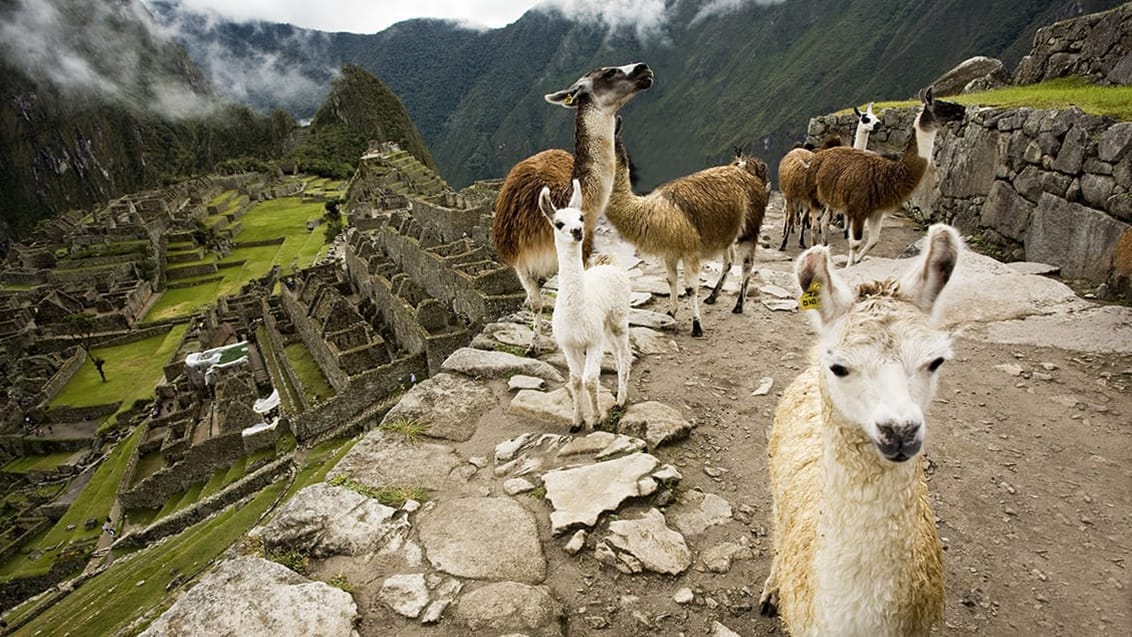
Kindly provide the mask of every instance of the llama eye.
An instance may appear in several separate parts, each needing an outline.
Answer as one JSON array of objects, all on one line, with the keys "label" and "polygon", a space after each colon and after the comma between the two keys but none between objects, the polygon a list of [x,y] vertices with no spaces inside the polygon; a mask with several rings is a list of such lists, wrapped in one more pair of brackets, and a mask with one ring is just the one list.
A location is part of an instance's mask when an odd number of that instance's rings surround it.
[{"label": "llama eye", "polygon": [[935,359],[928,365],[928,370],[931,372],[936,372],[939,368],[945,361],[944,357],[940,357]]},{"label": "llama eye", "polygon": [[611,79],[616,75],[617,71],[617,69],[609,69],[603,74],[603,78],[606,79]]},{"label": "llama eye", "polygon": [[832,364],[829,368],[834,375],[838,377],[846,377],[849,373],[849,369],[842,365],[838,364]]},{"label": "llama eye", "polygon": [[558,229],[562,229],[564,225],[564,223],[560,221],[556,221],[555,223],[555,227]]}]

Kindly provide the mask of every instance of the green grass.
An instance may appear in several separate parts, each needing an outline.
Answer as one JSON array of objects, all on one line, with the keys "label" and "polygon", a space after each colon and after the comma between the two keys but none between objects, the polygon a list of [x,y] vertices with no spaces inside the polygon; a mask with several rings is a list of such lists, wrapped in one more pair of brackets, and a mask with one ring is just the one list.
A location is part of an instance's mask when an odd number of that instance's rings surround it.
[{"label": "green grass", "polygon": [[[114,503],[118,486],[122,479],[130,458],[142,438],[143,430],[139,428],[113,448],[107,459],[101,464],[72,505],[56,524],[43,534],[31,542],[18,554],[0,566],[0,580],[42,574],[49,570],[58,554],[69,546],[86,541],[97,540],[101,533],[101,522],[106,519]],[[92,518],[101,521],[91,530],[84,529],[85,521]],[[37,560],[27,560],[28,551],[40,551],[44,554]],[[73,531],[67,531],[67,525],[77,525]]]},{"label": "green grass", "polygon": [[236,194],[236,190],[226,190],[221,193],[207,204],[209,206],[218,206],[232,198]]},{"label": "green grass", "polygon": [[353,480],[345,476],[339,475],[330,481],[331,485],[347,488],[360,494],[378,500],[382,505],[399,508],[408,500],[414,500],[418,502],[425,502],[430,496],[430,490],[422,487],[391,487],[376,489]]},{"label": "green grass", "polygon": [[302,342],[297,342],[285,346],[285,355],[302,384],[308,403],[313,401],[316,394],[323,402],[336,393],[325,377],[310,353]]},{"label": "green grass", "polygon": [[[1026,107],[1045,109],[1065,109],[1073,105],[1092,115],[1109,115],[1124,121],[1132,121],[1132,86],[1107,87],[1090,84],[1085,78],[1072,77],[1051,80],[1037,84],[1021,86],[1010,86],[983,92],[951,96],[943,99],[966,105],[978,105],[1007,108]],[[879,112],[882,108],[915,106],[915,100],[894,102],[877,102],[873,109]]]},{"label": "green grass", "polygon": [[332,439],[316,445],[308,451],[304,462],[304,466],[289,489],[286,496],[288,499],[301,489],[324,480],[329,471],[343,458],[361,437],[357,437],[349,440]]},{"label": "green grass", "polygon": [[33,471],[52,471],[62,463],[72,456],[75,452],[59,452],[47,455],[37,455],[27,456],[13,461],[9,463],[2,468],[2,472],[23,474]]},{"label": "green grass", "polygon": [[188,577],[195,575],[246,533],[275,500],[285,483],[280,482],[268,486],[242,508],[230,507],[220,514],[203,522],[160,544],[115,563],[106,571],[86,582],[18,631],[16,635],[112,635],[124,630],[135,619],[164,607],[166,600],[165,587],[177,576]]},{"label": "green grass", "polygon": [[286,273],[294,260],[300,268],[309,267],[325,248],[325,227],[321,226],[311,233],[306,230],[307,221],[321,218],[325,208],[317,203],[302,203],[298,197],[271,200],[254,205],[240,221],[243,229],[233,239],[238,242],[251,242],[285,237],[283,244],[233,249],[220,263],[225,264],[244,262],[238,266],[219,270],[222,280],[190,287],[166,290],[145,316],[147,322],[187,316],[213,303],[220,296],[237,293],[244,284],[267,273],[273,265],[280,265]]},{"label": "green grass", "polygon": [[154,387],[163,379],[163,366],[177,349],[188,325],[175,325],[170,331],[128,344],[95,349],[93,353],[106,361],[104,369],[108,381],[102,382],[96,369],[90,360],[86,361],[59,393],[50,403],[50,407],[84,407],[122,401],[122,409],[127,409],[135,400],[152,399]]},{"label": "green grass", "polygon": [[159,451],[153,451],[143,455],[139,459],[134,472],[133,483],[136,484],[145,478],[153,474],[165,466],[164,458]]},{"label": "green grass", "polygon": [[400,419],[381,423],[378,427],[385,431],[402,435],[410,442],[415,441],[429,429],[428,425],[419,421],[413,420]]}]

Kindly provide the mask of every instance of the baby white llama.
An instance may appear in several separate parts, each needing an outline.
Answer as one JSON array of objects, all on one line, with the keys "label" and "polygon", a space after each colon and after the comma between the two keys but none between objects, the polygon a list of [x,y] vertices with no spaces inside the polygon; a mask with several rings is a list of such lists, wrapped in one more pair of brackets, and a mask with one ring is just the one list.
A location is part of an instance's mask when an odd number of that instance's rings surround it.
[{"label": "baby white llama", "polygon": [[[539,197],[539,208],[551,224],[558,261],[558,290],[551,324],[555,341],[565,356],[569,369],[568,388],[573,400],[573,417],[572,432],[580,430],[584,424],[589,430],[602,416],[598,403],[598,383],[601,362],[607,342],[612,348],[616,360],[618,379],[616,406],[624,406],[627,397],[628,381],[632,360],[628,328],[631,288],[627,273],[617,265],[603,264],[584,269],[581,255],[585,232],[585,213],[581,210],[582,192],[579,180],[574,179],[568,207],[555,210],[549,188],[543,187]],[[583,417],[583,401],[588,403]]]},{"label": "baby white llama", "polygon": [[826,246],[813,247],[798,258],[795,272],[820,334],[809,365],[787,388],[777,408],[768,447],[774,514],[774,557],[759,605],[764,615],[781,615],[790,634],[884,637],[926,636],[942,616],[944,597],[941,547],[924,479],[922,449],[926,427],[924,413],[933,399],[939,367],[951,356],[951,335],[931,325],[937,298],[951,276],[962,249],[958,233],[946,225],[931,227],[923,255],[902,279],[848,286],[832,265]]}]

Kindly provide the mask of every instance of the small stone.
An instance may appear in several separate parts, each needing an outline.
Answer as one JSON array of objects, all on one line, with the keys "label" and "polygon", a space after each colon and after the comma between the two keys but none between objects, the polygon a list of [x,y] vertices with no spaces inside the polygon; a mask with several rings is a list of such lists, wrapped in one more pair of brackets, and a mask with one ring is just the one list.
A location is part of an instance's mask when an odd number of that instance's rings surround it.
[{"label": "small stone", "polygon": [[408,513],[414,513],[422,507],[421,503],[415,500],[411,499],[406,499],[402,505],[400,509]]},{"label": "small stone", "polygon": [[588,616],[584,618],[586,623],[591,629],[598,630],[609,628],[609,620],[603,616]]},{"label": "small stone", "polygon": [[513,478],[503,482],[503,489],[506,494],[511,496],[531,491],[536,488],[534,484],[524,478]]},{"label": "small stone", "polygon": [[583,549],[586,541],[587,534],[585,530],[581,529],[575,532],[571,538],[563,548],[566,553],[570,555],[575,555]]},{"label": "small stone", "polygon": [[712,625],[712,630],[711,637],[740,637],[737,633],[718,621],[714,621]]},{"label": "small stone", "polygon": [[489,465],[489,459],[484,456],[474,456],[469,458],[468,459],[469,463],[476,467],[478,469],[482,469]]},{"label": "small stone", "polygon": [[429,603],[429,597],[423,572],[415,574],[399,574],[391,576],[384,581],[378,594],[379,599],[399,614],[409,618],[417,618]]},{"label": "small stone", "polygon": [[708,465],[703,466],[703,472],[710,477],[714,478],[718,478],[724,474],[726,470]]},{"label": "small stone", "polygon": [[685,587],[677,590],[673,597],[675,603],[683,605],[691,603],[694,599],[694,594],[691,588]]},{"label": "small stone", "polygon": [[769,377],[763,377],[760,381],[759,386],[752,392],[752,396],[763,396],[769,394],[774,382],[773,378]]},{"label": "small stone", "polygon": [[1053,371],[1059,369],[1059,366],[1056,364],[1048,362],[1043,362],[1039,365],[1047,371]]},{"label": "small stone", "polygon": [[759,300],[764,306],[773,311],[796,311],[798,306],[797,300],[791,299],[768,299],[764,298]]},{"label": "small stone", "polygon": [[543,378],[521,374],[517,374],[509,378],[508,383],[508,389],[513,391],[525,389],[538,390],[542,390],[546,388],[546,382]]},{"label": "small stone", "polygon": [[1019,364],[1007,363],[1005,364],[999,364],[994,366],[995,369],[1014,377],[1021,376],[1023,369]]}]

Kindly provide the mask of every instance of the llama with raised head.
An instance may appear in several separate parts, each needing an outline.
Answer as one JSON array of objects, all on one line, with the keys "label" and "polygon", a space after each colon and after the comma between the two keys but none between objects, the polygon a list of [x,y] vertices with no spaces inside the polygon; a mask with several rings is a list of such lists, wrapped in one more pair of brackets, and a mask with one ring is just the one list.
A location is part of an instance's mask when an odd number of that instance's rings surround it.
[{"label": "llama with raised head", "polygon": [[514,268],[527,295],[527,301],[534,314],[534,336],[531,347],[535,348],[541,328],[542,299],[539,279],[551,276],[556,272],[557,264],[553,235],[539,211],[539,198],[542,187],[549,188],[554,201],[563,206],[568,199],[573,178],[581,183],[582,209],[587,212],[581,258],[587,264],[593,247],[593,228],[608,202],[614,178],[614,133],[616,112],[635,96],[651,86],[654,74],[646,64],[637,63],[622,66],[604,67],[588,72],[567,88],[544,96],[548,102],[575,109],[575,154],[556,149],[543,151],[517,163],[508,174],[497,197],[492,224],[493,243],[503,262]]},{"label": "llama with raised head", "polygon": [[619,408],[626,403],[632,358],[629,339],[628,315],[630,307],[631,287],[627,273],[621,267],[611,264],[595,265],[587,269],[583,268],[582,255],[587,214],[582,211],[582,186],[575,178],[567,206],[556,210],[549,188],[544,187],[540,193],[539,207],[552,229],[558,264],[558,290],[552,318],[553,337],[566,358],[569,371],[568,388],[573,400],[573,423],[570,431],[579,431],[583,425],[590,429],[602,416],[598,402],[598,384],[601,363],[607,344],[612,348],[617,366],[618,383],[616,404]]},{"label": "llama with raised head", "polygon": [[936,328],[931,319],[963,249],[958,233],[947,225],[932,226],[922,255],[902,278],[849,286],[833,267],[827,246],[812,247],[798,258],[795,268],[803,303],[820,332],[807,368],[786,388],[776,410],[768,447],[774,525],[772,565],[760,599],[760,613],[781,616],[790,635],[894,637],[926,636],[941,619],[944,604],[942,551],[924,477],[922,448],[926,435],[925,413],[932,401],[941,365],[952,356],[951,334]]},{"label": "llama with raised head", "polygon": [[699,303],[700,260],[723,254],[724,268],[718,281],[704,302],[712,305],[716,301],[738,250],[742,266],[740,289],[733,313],[742,313],[768,197],[765,180],[766,165],[756,158],[741,156],[729,165],[713,167],[664,183],[645,196],[633,194],[630,181],[630,160],[621,138],[617,135],[616,144],[617,167],[613,190],[605,214],[624,239],[641,251],[664,258],[670,291],[670,308],[668,314],[675,317],[678,303],[678,265],[682,263],[692,305],[692,336],[703,336]]},{"label": "llama with raised head", "polygon": [[[892,159],[865,151],[848,148],[835,148],[815,154],[810,163],[809,174],[815,185],[817,199],[827,205],[834,213],[845,213],[849,232],[849,266],[859,262],[878,242],[884,216],[900,208],[920,183],[932,158],[934,142],[940,127],[946,122],[962,120],[965,108],[958,104],[933,99],[932,90],[929,86],[918,94],[922,107],[914,122],[914,133],[900,159]],[[869,234],[867,242],[861,247],[867,222]]]},{"label": "llama with raised head", "polygon": [[853,148],[860,150],[867,150],[867,146],[869,135],[875,128],[880,121],[873,112],[873,107],[874,103],[870,102],[864,112],[860,111],[855,105],[853,109],[854,114],[857,119]]}]

